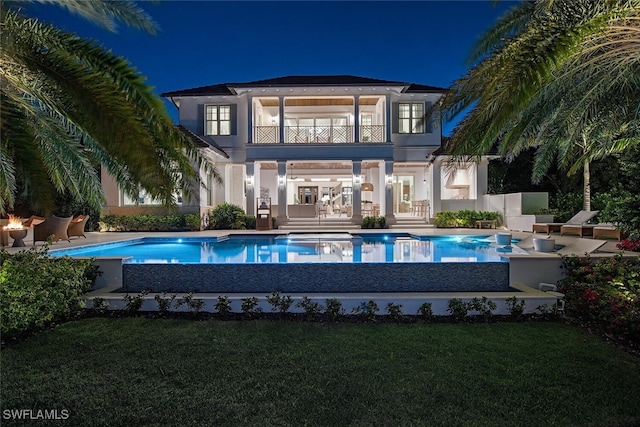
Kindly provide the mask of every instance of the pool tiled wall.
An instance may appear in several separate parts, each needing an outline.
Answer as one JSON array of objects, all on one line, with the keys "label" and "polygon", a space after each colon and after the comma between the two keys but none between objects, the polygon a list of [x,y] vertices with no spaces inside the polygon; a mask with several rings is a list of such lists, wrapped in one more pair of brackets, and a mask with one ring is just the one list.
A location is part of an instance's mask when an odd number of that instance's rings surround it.
[{"label": "pool tiled wall", "polygon": [[469,291],[492,292],[509,290],[509,263],[498,262],[494,263],[373,263],[351,264],[344,263],[272,264],[123,264],[123,292],[138,292],[146,289],[155,292],[190,292],[237,293],[270,293],[274,291],[295,293],[338,292],[444,292]]}]

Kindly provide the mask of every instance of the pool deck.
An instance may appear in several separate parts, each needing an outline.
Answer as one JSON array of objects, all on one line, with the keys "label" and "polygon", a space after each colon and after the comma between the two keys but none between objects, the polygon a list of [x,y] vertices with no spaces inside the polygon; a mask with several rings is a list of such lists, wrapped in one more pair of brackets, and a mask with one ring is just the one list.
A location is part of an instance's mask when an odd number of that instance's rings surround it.
[{"label": "pool deck", "polygon": [[[534,313],[538,306],[545,305],[550,306],[562,299],[563,295],[553,291],[542,291],[536,288],[539,283],[555,283],[559,277],[559,266],[562,259],[555,253],[542,253],[529,250],[527,255],[505,255],[515,262],[524,263],[525,267],[519,264],[518,271],[512,276],[511,285],[513,292],[427,292],[359,293],[303,294],[287,293],[294,301],[290,311],[294,312],[302,310],[295,307],[295,303],[306,296],[322,304],[327,298],[339,298],[348,313],[363,302],[370,300],[376,301],[382,313],[387,303],[402,304],[404,314],[415,314],[423,302],[431,302],[434,315],[446,315],[448,301],[453,298],[468,300],[475,297],[486,297],[497,303],[498,307],[493,314],[508,314],[508,309],[505,303],[506,299],[514,296],[526,302],[525,313]],[[62,241],[51,244],[50,249],[60,249],[146,237],[214,237],[237,234],[252,235],[284,235],[292,233],[323,233],[322,229],[315,228],[303,231],[279,230],[260,231],[252,230],[211,230],[195,232],[86,232],[87,238],[72,238],[71,242]],[[394,229],[390,230],[374,229],[366,229],[350,232],[354,234],[409,233],[418,236],[457,235],[490,235],[500,232],[510,232],[514,239],[523,240],[533,234],[529,232],[511,232],[507,230],[451,229],[410,229]],[[90,307],[92,299],[98,297],[108,300],[110,309],[119,309],[125,307],[124,294],[117,292],[118,286],[108,284],[87,294],[87,303]],[[271,306],[266,303],[266,295],[239,294],[226,294],[232,302],[232,310],[240,312],[241,299],[254,296],[259,299],[261,308],[266,312],[271,312]],[[214,305],[220,295],[211,293],[198,293],[193,296],[206,302],[203,311],[214,311]],[[616,248],[617,241],[609,240],[593,257],[610,256],[623,252]],[[158,305],[153,298],[161,293],[149,293],[145,298],[142,310],[156,310]],[[553,234],[552,237],[558,245],[567,245],[575,241],[576,236],[561,236]],[[30,229],[25,241],[26,248],[4,247],[11,254],[32,247],[33,242]],[[41,248],[44,243],[38,242],[35,248]],[[176,294],[179,299],[184,294]],[[634,253],[626,253],[630,255],[639,255]],[[538,234],[541,238],[546,235]]]}]

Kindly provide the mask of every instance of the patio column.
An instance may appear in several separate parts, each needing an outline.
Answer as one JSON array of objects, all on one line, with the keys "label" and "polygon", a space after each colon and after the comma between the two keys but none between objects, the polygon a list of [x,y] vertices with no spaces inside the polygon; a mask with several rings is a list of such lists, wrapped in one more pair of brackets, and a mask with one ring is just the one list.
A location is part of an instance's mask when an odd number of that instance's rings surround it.
[{"label": "patio column", "polygon": [[254,162],[246,162],[245,167],[246,167],[245,190],[245,196],[246,215],[255,215],[255,185]]},{"label": "patio column", "polygon": [[488,194],[488,161],[486,157],[482,157],[476,167],[476,210],[482,211],[485,210],[484,205],[484,196]]},{"label": "patio column", "polygon": [[441,198],[441,190],[442,186],[441,179],[441,167],[442,159],[436,158],[432,164],[433,168],[432,177],[432,197],[433,203],[431,212],[431,216],[434,217],[436,213],[441,211],[442,207]]},{"label": "patio column", "polygon": [[280,144],[285,142],[284,129],[285,124],[284,115],[284,99],[283,95],[278,97],[279,105],[279,140]]},{"label": "patio column", "polygon": [[247,119],[248,127],[248,143],[251,144],[253,140],[253,97],[248,95],[247,100],[247,113],[248,121]]},{"label": "patio column", "polygon": [[359,95],[356,95],[354,99],[354,142],[358,143],[360,140],[359,118]]},{"label": "patio column", "polygon": [[285,224],[287,220],[287,161],[277,161],[277,177],[278,181],[277,202],[278,209],[277,218],[277,224]]},{"label": "patio column", "polygon": [[386,94],[385,99],[386,122],[386,128],[385,126],[386,134],[386,142],[391,142],[391,136],[392,122],[391,124],[392,119],[391,96]]},{"label": "patio column", "polygon": [[384,193],[384,206],[381,206],[381,211],[383,211],[387,223],[391,224],[395,223],[395,217],[393,213],[393,173],[394,161],[384,161],[385,180]]},{"label": "patio column", "polygon": [[353,179],[352,192],[353,210],[352,217],[353,221],[357,224],[362,224],[361,203],[361,184],[362,180],[361,175],[361,161],[352,161],[352,169]]}]

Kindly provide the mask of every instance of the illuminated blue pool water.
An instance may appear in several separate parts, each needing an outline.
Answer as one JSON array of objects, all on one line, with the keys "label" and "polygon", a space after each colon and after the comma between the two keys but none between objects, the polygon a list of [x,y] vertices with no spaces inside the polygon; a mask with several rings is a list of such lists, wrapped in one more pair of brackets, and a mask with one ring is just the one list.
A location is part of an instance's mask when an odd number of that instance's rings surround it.
[{"label": "illuminated blue pool water", "polygon": [[151,237],[69,249],[50,251],[55,256],[110,257],[118,256],[129,257],[125,262],[131,264],[243,264],[266,263],[381,263],[506,262],[503,254],[521,251],[516,247],[499,247],[486,236],[431,236],[419,238],[404,234],[396,234],[352,236],[348,234],[318,235],[297,234],[286,236],[231,236],[220,241],[216,238],[157,238]]}]

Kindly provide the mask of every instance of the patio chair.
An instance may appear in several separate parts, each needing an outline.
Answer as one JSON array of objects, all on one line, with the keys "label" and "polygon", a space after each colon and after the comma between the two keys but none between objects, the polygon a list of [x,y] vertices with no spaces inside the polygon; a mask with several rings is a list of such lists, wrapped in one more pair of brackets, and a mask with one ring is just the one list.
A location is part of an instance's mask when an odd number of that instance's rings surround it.
[{"label": "patio chair", "polygon": [[598,211],[586,211],[582,210],[575,215],[565,223],[533,223],[533,233],[540,232],[545,232],[549,234],[554,231],[561,232],[562,226],[567,225],[578,225],[580,226],[586,223],[594,217],[600,212]]},{"label": "patio chair", "polygon": [[69,224],[74,217],[63,218],[55,216],[49,216],[41,223],[33,225],[33,234],[34,246],[37,241],[48,241],[51,236],[53,242],[63,240],[70,241],[68,237],[67,231]]},{"label": "patio chair", "polygon": [[567,245],[557,251],[558,255],[571,256],[582,256],[586,254],[590,254],[596,251],[607,242],[603,240],[591,239],[578,238],[575,242]]},{"label": "patio chair", "polygon": [[46,219],[45,217],[35,216],[37,215],[32,215],[27,219],[22,222],[23,227],[28,228],[41,223]]},{"label": "patio chair", "polygon": [[73,219],[69,224],[67,230],[67,234],[69,238],[75,236],[79,237],[81,236],[85,238],[84,229],[87,222],[89,218],[89,215],[80,215]]}]

